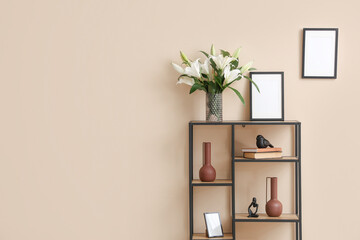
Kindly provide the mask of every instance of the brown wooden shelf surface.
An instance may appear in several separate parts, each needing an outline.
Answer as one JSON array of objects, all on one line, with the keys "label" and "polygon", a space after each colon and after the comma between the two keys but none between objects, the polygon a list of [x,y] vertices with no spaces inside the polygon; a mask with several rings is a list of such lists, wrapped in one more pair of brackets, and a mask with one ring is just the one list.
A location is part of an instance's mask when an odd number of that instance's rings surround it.
[{"label": "brown wooden shelf surface", "polygon": [[232,238],[232,234],[230,233],[224,233],[224,237],[218,237],[210,238],[206,237],[206,234],[204,233],[194,233],[193,236],[193,240],[198,240],[211,239],[215,240],[220,239],[225,239],[230,240],[234,239]]},{"label": "brown wooden shelf surface", "polygon": [[299,121],[295,120],[276,121],[249,121],[231,120],[227,120],[219,122],[215,122],[200,120],[192,120],[194,121],[190,121],[190,123],[197,124],[207,124],[211,125],[224,124],[248,124],[261,125],[265,124],[267,125],[278,124],[282,124],[284,125],[289,124],[293,124],[300,123]]},{"label": "brown wooden shelf surface", "polygon": [[267,221],[272,222],[270,221],[281,222],[285,222],[298,221],[299,219],[297,215],[295,214],[282,214],[281,216],[277,217],[270,217],[265,213],[259,213],[259,217],[257,218],[248,218],[248,213],[236,213],[235,216],[235,221],[250,221],[255,222],[257,221],[262,222]]},{"label": "brown wooden shelf surface", "polygon": [[202,185],[203,183],[203,185],[210,184],[227,184],[231,185],[232,184],[232,180],[228,179],[217,179],[213,182],[203,182],[199,179],[195,179],[191,182],[194,184]]}]

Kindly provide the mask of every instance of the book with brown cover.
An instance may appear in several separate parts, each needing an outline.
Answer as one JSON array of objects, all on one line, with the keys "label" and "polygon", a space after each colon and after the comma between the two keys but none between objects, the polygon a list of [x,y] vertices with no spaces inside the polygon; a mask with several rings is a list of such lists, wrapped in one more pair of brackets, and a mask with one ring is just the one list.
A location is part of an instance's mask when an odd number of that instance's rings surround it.
[{"label": "book with brown cover", "polygon": [[242,152],[255,152],[253,153],[259,152],[257,153],[262,152],[282,152],[282,148],[278,147],[274,148],[276,147],[272,148],[246,148],[242,149]]},{"label": "book with brown cover", "polygon": [[256,152],[245,152],[244,154],[244,158],[260,159],[269,158],[281,158],[282,156],[282,152]]}]

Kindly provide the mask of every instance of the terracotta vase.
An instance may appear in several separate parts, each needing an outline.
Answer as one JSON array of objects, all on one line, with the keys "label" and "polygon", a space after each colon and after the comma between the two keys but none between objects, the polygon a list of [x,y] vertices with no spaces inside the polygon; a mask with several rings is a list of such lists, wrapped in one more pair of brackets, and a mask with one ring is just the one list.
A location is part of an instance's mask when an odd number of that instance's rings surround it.
[{"label": "terracotta vase", "polygon": [[204,164],[201,168],[199,172],[199,176],[201,181],[206,182],[213,182],[216,178],[216,172],[214,168],[211,164],[211,143],[209,142],[205,142],[203,143],[204,149]]},{"label": "terracotta vase", "polygon": [[[270,178],[271,180],[271,198],[266,204],[266,212],[268,216],[273,217],[279,217],[282,213],[282,206],[281,202],[277,199],[277,177],[269,177],[267,178],[266,179],[266,183],[267,183],[267,179]],[[267,201],[267,186],[268,184],[266,184],[266,199]]]}]

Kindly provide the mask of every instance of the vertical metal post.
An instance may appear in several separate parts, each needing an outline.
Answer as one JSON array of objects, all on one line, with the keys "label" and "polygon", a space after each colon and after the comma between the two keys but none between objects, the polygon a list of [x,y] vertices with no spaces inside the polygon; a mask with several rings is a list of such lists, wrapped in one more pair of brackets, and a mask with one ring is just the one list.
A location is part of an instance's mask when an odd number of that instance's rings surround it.
[{"label": "vertical metal post", "polygon": [[296,124],[294,125],[295,131],[294,130],[295,134],[295,155],[297,158],[298,154],[298,125]]},{"label": "vertical metal post", "polygon": [[192,240],[193,232],[193,188],[192,184],[193,176],[193,125],[190,121],[189,126],[189,219],[190,227],[189,231],[190,237],[189,239]]},{"label": "vertical metal post", "polygon": [[302,240],[302,208],[301,185],[301,124],[300,122],[298,126],[299,130],[298,136],[299,138],[299,163],[298,161],[299,167],[299,240]]},{"label": "vertical metal post", "polygon": [[[298,161],[296,161],[295,164],[295,210],[297,216],[298,214],[298,186],[299,182],[298,175]],[[299,145],[298,136],[298,124],[296,124],[295,127],[295,156],[298,157],[298,149]],[[300,240],[298,239],[299,235],[298,230],[299,225],[298,222],[295,223],[296,227],[296,240]]]},{"label": "vertical metal post", "polygon": [[297,215],[298,213],[298,183],[299,185],[298,176],[298,164],[299,160],[298,151],[299,144],[298,137],[298,125],[295,125],[295,137],[296,135],[295,142],[295,156],[298,157],[298,161],[295,162],[295,211]]},{"label": "vertical metal post", "polygon": [[236,239],[235,232],[236,232],[235,225],[235,138],[235,127],[233,123],[231,126],[231,160],[232,166],[231,164],[232,176],[232,232],[233,238],[234,240]]}]

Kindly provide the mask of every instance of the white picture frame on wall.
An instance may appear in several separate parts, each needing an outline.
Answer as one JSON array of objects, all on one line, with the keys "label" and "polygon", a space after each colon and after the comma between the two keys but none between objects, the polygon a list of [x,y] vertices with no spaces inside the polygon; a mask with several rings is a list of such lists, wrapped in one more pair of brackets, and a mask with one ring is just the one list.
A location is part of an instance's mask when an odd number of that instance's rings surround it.
[{"label": "white picture frame on wall", "polygon": [[284,72],[250,72],[250,77],[257,85],[260,91],[259,93],[256,88],[252,86],[252,83],[250,83],[250,121],[284,121]]},{"label": "white picture frame on wall", "polygon": [[303,59],[302,74],[302,78],[313,78],[336,79],[337,77],[337,62],[338,40],[338,28],[303,28]]}]

